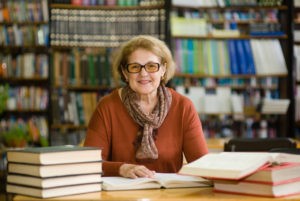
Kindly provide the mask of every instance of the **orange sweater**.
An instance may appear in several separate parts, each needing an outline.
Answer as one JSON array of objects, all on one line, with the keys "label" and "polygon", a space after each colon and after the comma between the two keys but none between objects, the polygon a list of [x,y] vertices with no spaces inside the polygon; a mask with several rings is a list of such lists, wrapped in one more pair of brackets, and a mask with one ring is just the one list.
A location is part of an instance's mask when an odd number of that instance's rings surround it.
[{"label": "orange sweater", "polygon": [[158,150],[159,156],[157,160],[149,161],[137,162],[135,158],[135,148],[133,143],[135,139],[139,127],[130,116],[120,98],[116,89],[110,94],[102,98],[92,116],[89,124],[85,141],[85,146],[96,146],[102,148],[103,166],[103,176],[115,176],[119,175],[119,167],[124,163],[139,164],[144,165],[151,170],[158,172],[168,172],[172,173],[176,172],[181,168],[184,154],[188,163],[204,155],[208,152],[207,146],[199,117],[191,101],[187,98],[181,95],[172,89],[170,89],[172,96],[172,103],[168,113],[164,121],[158,130],[155,142]]}]

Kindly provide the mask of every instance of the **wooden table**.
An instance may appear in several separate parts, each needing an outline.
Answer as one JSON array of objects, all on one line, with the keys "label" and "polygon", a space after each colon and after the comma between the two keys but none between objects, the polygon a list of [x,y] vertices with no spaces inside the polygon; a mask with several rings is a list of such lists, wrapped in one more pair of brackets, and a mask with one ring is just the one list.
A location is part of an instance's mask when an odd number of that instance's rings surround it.
[{"label": "wooden table", "polygon": [[184,201],[195,200],[199,201],[203,200],[216,201],[239,201],[243,200],[256,201],[269,201],[267,200],[278,201],[289,200],[300,201],[300,195],[296,196],[291,196],[283,198],[268,198],[253,196],[244,196],[238,195],[217,193],[213,192],[212,188],[180,188],[176,189],[156,189],[146,190],[124,191],[106,191],[91,193],[69,196],[53,198],[43,199],[32,198],[32,197],[18,195],[14,197],[13,201],[36,201],[40,200],[55,201],[91,201],[95,200],[116,201],[158,201],[167,200]]}]

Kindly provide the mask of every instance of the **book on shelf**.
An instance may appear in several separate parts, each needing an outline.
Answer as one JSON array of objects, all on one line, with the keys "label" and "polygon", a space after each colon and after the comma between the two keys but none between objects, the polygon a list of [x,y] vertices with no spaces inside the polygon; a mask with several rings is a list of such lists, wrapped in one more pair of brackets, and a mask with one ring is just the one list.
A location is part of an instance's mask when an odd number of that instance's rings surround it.
[{"label": "book on shelf", "polygon": [[227,193],[234,194],[251,195],[255,196],[272,197],[283,197],[293,195],[300,194],[300,178],[298,178],[298,180],[280,184],[275,185],[273,184],[266,184],[262,183],[248,182],[243,180],[239,181],[226,181],[222,180],[214,182],[214,191],[217,192]]},{"label": "book on shelf", "polygon": [[[99,46],[113,47],[118,46],[120,43],[129,39],[133,36],[140,34],[150,34],[160,38],[165,35],[164,29],[160,29],[160,25],[165,23],[165,12],[160,12],[160,8],[146,8],[140,7],[131,12],[131,9],[119,9],[114,12],[110,9],[74,9],[70,8],[66,9],[54,8],[50,9],[51,21],[51,31],[50,33],[51,45],[57,46],[84,47],[88,46],[93,47],[101,47]],[[115,21],[115,22],[101,21],[100,17],[116,18],[117,19],[122,17],[124,26],[118,26],[119,22]],[[94,20],[89,16],[97,16],[97,20]],[[160,17],[162,13],[164,17]],[[99,24],[99,20],[102,22]],[[126,34],[124,34],[125,30]]]},{"label": "book on shelf", "polygon": [[211,35],[215,37],[227,37],[229,38],[236,37],[240,36],[240,31],[236,29],[237,30],[223,29],[214,29],[211,31]]},{"label": "book on shelf", "polygon": [[286,162],[295,162],[300,161],[300,155],[281,153],[253,152],[222,152],[218,153],[210,153],[190,163],[183,165],[179,172],[180,174],[198,176],[211,179],[237,180],[244,178],[252,174],[260,169],[270,165],[271,163],[275,162],[279,163]]},{"label": "book on shelf", "polygon": [[288,99],[275,99],[265,98],[263,101],[262,107],[262,111],[260,111],[264,114],[286,114],[287,111],[290,103],[290,100]]},{"label": "book on shelf", "polygon": [[[278,39],[265,39],[261,40],[257,39],[251,39],[250,41],[250,45],[253,52],[253,56],[256,69],[255,68],[257,76],[258,75],[287,74],[287,68],[286,63],[284,57],[282,48]],[[267,49],[269,51],[264,51]]]},{"label": "book on shelf", "polygon": [[[178,66],[178,71],[184,73],[194,74],[221,75],[282,75],[287,74],[287,68],[282,48],[281,48],[279,40],[275,39],[245,39],[211,40],[189,39],[177,39],[179,38],[173,40],[174,46],[174,58]],[[197,47],[198,54],[188,54],[187,42],[194,44],[189,49],[194,52]],[[194,68],[187,67],[192,63],[194,63]],[[269,51],[263,51],[267,49]]]},{"label": "book on shelf", "polygon": [[41,198],[46,198],[62,196],[78,194],[85,193],[101,191],[102,188],[101,183],[91,183],[89,184],[74,185],[51,188],[39,188],[26,186],[11,184],[7,184],[6,189],[7,193],[11,193],[24,195]]},{"label": "book on shelf", "polygon": [[154,178],[141,178],[133,179],[121,177],[103,177],[103,184],[102,188],[107,191],[114,190],[126,190],[147,189],[170,188],[196,187],[205,187],[212,186],[212,182],[201,177],[181,175],[174,173],[156,173]]},{"label": "book on shelf", "polygon": [[63,176],[70,175],[75,175],[86,174],[97,173],[101,174],[102,172],[102,163],[101,161],[97,161],[95,162],[91,162],[71,163],[61,164],[45,165],[31,164],[19,163],[15,163],[9,162],[8,165],[8,173],[12,173],[19,174],[35,176],[40,177],[44,177],[42,178],[49,177]]},{"label": "book on shelf", "polygon": [[90,162],[101,161],[102,159],[101,153],[101,149],[96,147],[92,147],[70,146],[52,146],[48,147],[29,147],[22,149],[7,150],[7,159],[9,163],[21,163],[38,164],[47,165],[54,164],[58,164],[77,163]]},{"label": "book on shelf", "polygon": [[101,174],[97,173],[98,174],[89,174],[73,175],[69,176],[51,177],[47,177],[45,178],[18,174],[8,173],[6,179],[7,183],[14,185],[21,185],[34,187],[41,188],[50,188],[66,186],[73,185],[85,184],[94,183],[100,183],[102,182],[102,178]]}]

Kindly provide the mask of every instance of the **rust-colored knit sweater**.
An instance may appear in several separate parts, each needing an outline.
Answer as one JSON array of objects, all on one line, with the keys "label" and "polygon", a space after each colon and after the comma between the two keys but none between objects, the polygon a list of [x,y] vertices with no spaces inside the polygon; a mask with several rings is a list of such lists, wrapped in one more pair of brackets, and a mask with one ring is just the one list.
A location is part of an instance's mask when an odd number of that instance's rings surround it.
[{"label": "rust-colored knit sweater", "polygon": [[176,172],[181,168],[184,154],[188,163],[204,155],[208,152],[207,146],[199,117],[191,101],[178,93],[172,89],[170,89],[172,96],[172,104],[166,117],[160,128],[158,129],[155,143],[157,147],[159,155],[157,160],[145,162],[137,162],[135,158],[135,148],[134,143],[138,129],[138,124],[134,122],[128,113],[119,96],[116,89],[110,94],[102,98],[92,116],[88,128],[84,146],[96,146],[102,148],[103,168],[103,176],[119,176],[119,167],[124,163],[128,163],[145,165],[148,168],[157,172],[167,172],[172,173]]}]

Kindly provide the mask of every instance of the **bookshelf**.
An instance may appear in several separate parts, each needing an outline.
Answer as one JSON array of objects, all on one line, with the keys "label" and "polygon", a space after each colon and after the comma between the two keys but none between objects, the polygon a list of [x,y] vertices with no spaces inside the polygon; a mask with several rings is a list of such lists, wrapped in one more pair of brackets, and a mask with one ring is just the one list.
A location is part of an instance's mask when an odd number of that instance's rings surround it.
[{"label": "bookshelf", "polygon": [[[283,1],[279,5],[277,1],[247,1],[248,4],[243,1],[197,1],[193,2],[173,0],[170,13],[171,43],[174,57],[178,66],[176,77],[173,81],[173,85],[183,94],[191,98],[198,109],[207,138],[220,137],[294,137],[293,124],[293,94],[292,85],[293,81],[292,50],[291,19],[290,12],[292,6],[290,1]],[[285,106],[280,106],[286,115],[270,112],[266,113],[262,108],[270,108],[262,105],[266,97],[289,100],[289,106],[287,110]],[[232,52],[239,56],[234,58]]]},{"label": "bookshelf", "polygon": [[295,96],[295,134],[299,139],[300,133],[300,62],[300,36],[300,15],[300,2],[297,0],[294,1],[292,16],[293,22],[293,37],[294,57],[294,69],[295,77],[294,75],[295,80],[294,84]]},{"label": "bookshelf", "polygon": [[110,69],[111,57],[116,47],[133,36],[141,34],[147,34],[152,35],[167,41],[169,37],[167,31],[168,25],[168,21],[166,8],[168,3],[161,0],[151,1],[125,1],[132,4],[126,4],[122,1],[116,1],[113,5],[110,1],[96,2],[90,1],[89,5],[82,1],[67,1],[63,3],[59,3],[59,1],[52,1],[50,8],[51,24],[50,22],[51,58],[50,56],[51,64],[51,108],[51,135],[50,144],[55,145],[62,143],[65,144],[79,144],[85,136],[85,129],[98,100],[114,88],[115,84],[112,78]]},{"label": "bookshelf", "polygon": [[50,95],[49,91],[50,87],[49,70],[49,23],[48,0],[33,1],[13,0],[0,1],[0,105],[0,178],[1,182],[0,195],[5,193],[6,173],[6,150],[11,147],[34,146],[42,146],[48,144],[50,111],[48,111]]},{"label": "bookshelf", "polygon": [[27,132],[30,141],[30,145],[40,145],[42,139],[48,139],[49,133],[48,121],[50,117],[47,109],[49,106],[49,99],[50,95],[49,90],[49,42],[49,21],[48,0],[34,1],[24,1],[18,0],[16,1],[9,0],[5,1],[1,1],[0,30],[1,28],[0,41],[0,56],[1,60],[0,75],[0,84],[2,95],[7,103],[2,105],[0,116],[1,120],[0,132],[2,133],[0,141],[8,146],[4,133],[14,127],[20,127]]},{"label": "bookshelf", "polygon": [[[41,32],[49,32],[49,36],[40,40],[27,40],[23,43],[14,38],[14,43],[8,43],[5,37],[1,37],[0,51],[2,62],[15,64],[22,60],[44,60],[48,61],[43,74],[29,74],[35,69],[27,70],[27,76],[15,73],[24,73],[22,69],[3,68],[3,64],[0,71],[0,87],[9,84],[9,89],[15,89],[27,91],[32,88],[43,89],[47,95],[45,99],[47,103],[41,108],[19,108],[13,107],[16,101],[12,100],[8,109],[1,113],[1,119],[40,117],[46,120],[50,144],[75,144],[83,139],[88,120],[80,121],[70,114],[70,110],[74,109],[74,104],[78,104],[89,96],[96,101],[115,87],[110,77],[110,56],[118,45],[132,36],[139,34],[149,34],[154,35],[164,40],[175,50],[176,41],[198,41],[197,46],[216,44],[223,47],[229,41],[255,41],[274,40],[278,41],[282,50],[286,66],[286,71],[265,71],[258,73],[234,74],[226,72],[222,73],[200,69],[196,72],[179,69],[177,74],[170,84],[175,87],[182,86],[181,92],[196,91],[196,94],[213,94],[221,88],[222,93],[228,94],[228,90],[222,88],[229,88],[230,94],[240,95],[244,94],[252,100],[243,103],[242,110],[231,111],[224,109],[217,111],[212,110],[207,113],[200,112],[207,133],[212,133],[207,136],[219,136],[219,132],[229,132],[235,131],[234,136],[242,136],[248,124],[241,122],[254,122],[258,120],[265,119],[276,128],[276,136],[285,136],[294,137],[294,124],[299,125],[294,119],[293,108],[297,99],[294,95],[293,58],[292,59],[293,46],[291,22],[292,17],[291,10],[296,10],[290,1],[285,1],[280,5],[220,5],[211,3],[210,5],[197,5],[198,1],[192,1],[192,5],[188,5],[189,1],[181,1],[185,5],[171,5],[171,1],[134,1],[129,5],[129,1],[49,1],[48,9],[40,9],[48,14],[46,19],[34,20],[34,16],[39,17],[36,11],[25,12],[21,8],[18,16],[14,14],[12,20],[5,15],[0,22],[0,27],[7,35],[12,37],[15,30],[25,33],[24,38],[30,38],[30,30],[37,35]],[[290,106],[286,115],[261,114],[259,100],[267,94],[278,98],[291,99]],[[188,33],[174,33],[172,21],[176,17],[196,18],[195,23],[200,23],[200,29],[190,31],[189,27],[178,30],[188,30]],[[14,1],[8,0],[8,6],[15,6],[17,11],[24,1]],[[25,9],[40,8],[40,6],[33,6],[33,1],[27,1]],[[1,3],[4,13],[10,13],[7,6]],[[261,126],[258,121],[254,127],[260,130]],[[263,29],[267,33],[258,33],[259,27]],[[178,67],[184,67],[179,58]],[[97,73],[106,75],[97,77]],[[83,111],[83,116],[90,116]],[[240,96],[233,97],[239,101]],[[224,100],[223,105],[230,104]],[[190,25],[184,21],[183,25]],[[94,66],[101,66],[97,70]],[[294,27],[298,26],[295,20]]]}]

